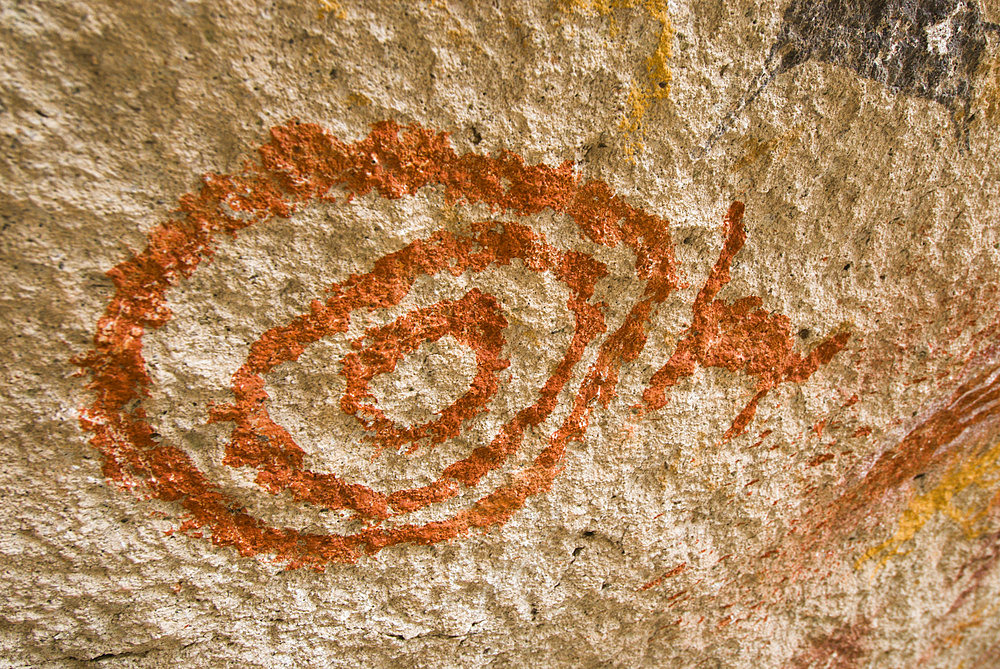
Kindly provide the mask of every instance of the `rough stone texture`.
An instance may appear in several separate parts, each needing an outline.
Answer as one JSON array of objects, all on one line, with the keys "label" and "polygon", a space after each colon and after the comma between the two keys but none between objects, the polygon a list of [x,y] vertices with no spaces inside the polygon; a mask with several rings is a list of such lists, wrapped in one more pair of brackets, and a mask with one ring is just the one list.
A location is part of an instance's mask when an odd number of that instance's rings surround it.
[{"label": "rough stone texture", "polygon": [[[1000,235],[1000,6],[993,0],[714,2],[611,0],[544,2],[4,2],[0,3],[0,190],[2,465],[0,469],[0,661],[5,666],[253,666],[1000,667]],[[482,451],[513,426],[524,431],[510,454]],[[441,481],[424,508],[401,492]],[[405,444],[386,436],[432,425]]]}]

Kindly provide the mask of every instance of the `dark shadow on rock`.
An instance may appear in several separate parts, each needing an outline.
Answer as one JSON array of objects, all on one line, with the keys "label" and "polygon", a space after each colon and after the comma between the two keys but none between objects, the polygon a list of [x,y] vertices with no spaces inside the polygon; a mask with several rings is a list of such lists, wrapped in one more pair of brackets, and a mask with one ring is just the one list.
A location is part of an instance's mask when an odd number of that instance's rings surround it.
[{"label": "dark shadow on rock", "polygon": [[745,94],[717,126],[701,151],[701,156],[729,129],[737,117],[774,78],[812,59],[837,65],[852,70],[862,77],[881,83],[891,91],[936,101],[950,110],[956,135],[965,146],[968,142],[968,127],[971,119],[972,79],[984,54],[988,32],[1000,33],[1000,26],[984,21],[974,0],[793,0],[784,12],[782,27],[762,70],[751,82]]}]

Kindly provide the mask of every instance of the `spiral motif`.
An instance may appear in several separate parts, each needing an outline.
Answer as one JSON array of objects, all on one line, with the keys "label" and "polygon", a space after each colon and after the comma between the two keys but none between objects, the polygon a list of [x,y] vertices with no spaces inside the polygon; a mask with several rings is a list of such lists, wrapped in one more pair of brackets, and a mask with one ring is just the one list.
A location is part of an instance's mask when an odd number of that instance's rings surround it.
[{"label": "spiral motif", "polygon": [[[155,228],[144,251],[109,271],[117,291],[99,322],[92,350],[77,361],[89,375],[94,401],[81,411],[81,422],[104,457],[105,475],[126,486],[142,485],[154,497],[180,505],[187,515],[182,530],[210,534],[214,544],[234,547],[245,555],[269,554],[292,566],[347,562],[394,544],[430,544],[505,522],[533,495],[546,490],[560,471],[568,444],[583,439],[592,405],[613,397],[621,365],[635,358],[644,347],[649,314],[679,283],[667,223],[622,201],[603,183],[577,179],[569,162],[558,167],[527,165],[516,155],[455,154],[446,135],[415,126],[404,129],[390,122],[376,124],[367,138],[347,145],[315,125],[292,122],[272,129],[271,138],[240,174],[208,174],[200,191],[181,197],[178,217]],[[436,481],[413,489],[380,491],[306,468],[303,449],[268,413],[265,375],[279,365],[296,360],[310,345],[325,337],[346,335],[354,313],[398,306],[419,277],[479,272],[517,262],[531,272],[546,273],[566,286],[574,327],[569,346],[530,405],[515,412],[492,439],[444,469]],[[573,219],[582,236],[599,245],[629,247],[645,291],[615,332],[607,334],[603,303],[593,303],[595,283],[609,272],[605,265],[584,252],[559,250],[518,220],[475,223],[458,232],[443,230],[378,259],[372,270],[331,286],[325,299],[312,301],[309,311],[262,334],[232,379],[233,402],[212,408],[208,421],[233,425],[222,464],[254,469],[258,486],[271,493],[288,492],[295,501],[353,513],[363,526],[356,533],[322,534],[271,526],[247,512],[201,472],[183,448],[159,440],[141,404],[151,385],[142,348],[143,335],[166,324],[172,316],[164,295],[211,257],[217,238],[276,216],[289,216],[309,201],[335,202],[374,192],[387,199],[409,197],[428,185],[442,189],[448,201],[482,205],[518,218],[549,209]],[[361,425],[373,450],[431,448],[459,435],[467,421],[482,412],[503,381],[506,317],[496,297],[474,288],[461,297],[414,309],[391,322],[365,330],[339,362],[347,385],[339,407]],[[448,335],[475,354],[476,372],[468,390],[432,420],[413,425],[395,423],[374,403],[369,384],[419,347]],[[529,466],[508,476],[506,482],[445,520],[405,524],[394,520],[475,487],[519,450],[526,433],[550,417],[584,352],[605,334],[564,419]]]}]

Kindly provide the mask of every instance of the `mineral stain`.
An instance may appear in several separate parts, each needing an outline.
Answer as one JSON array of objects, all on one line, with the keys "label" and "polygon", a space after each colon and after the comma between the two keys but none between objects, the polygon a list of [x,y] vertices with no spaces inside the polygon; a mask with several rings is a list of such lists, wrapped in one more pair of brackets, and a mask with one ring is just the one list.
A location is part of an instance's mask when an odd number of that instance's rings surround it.
[{"label": "mineral stain", "polygon": [[977,4],[971,0],[793,0],[784,11],[782,26],[761,71],[749,84],[747,91],[712,133],[703,150],[707,151],[729,129],[736,118],[776,77],[812,60],[834,64],[851,70],[864,78],[881,83],[892,92],[932,100],[950,109],[957,137],[967,145],[969,123],[972,119],[973,77],[979,67],[986,49],[988,32],[1000,32],[1000,26],[983,20]]}]

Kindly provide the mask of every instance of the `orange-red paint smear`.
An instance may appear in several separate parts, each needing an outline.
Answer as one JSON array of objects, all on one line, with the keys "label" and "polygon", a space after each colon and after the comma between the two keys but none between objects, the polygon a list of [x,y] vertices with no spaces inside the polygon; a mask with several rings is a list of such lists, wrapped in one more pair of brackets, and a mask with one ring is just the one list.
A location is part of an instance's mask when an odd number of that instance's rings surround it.
[{"label": "orange-red paint smear", "polygon": [[740,202],[733,202],[724,220],[724,245],[719,258],[694,302],[692,323],[682,335],[671,357],[663,367],[654,374],[643,396],[647,405],[654,410],[666,405],[666,389],[676,384],[681,378],[692,375],[699,366],[724,368],[730,371],[741,371],[758,379],[754,396],[736,417],[723,438],[728,440],[741,434],[753,419],[759,403],[772,389],[785,382],[804,382],[821,366],[827,364],[847,343],[849,334],[840,333],[827,338],[804,357],[795,352],[789,319],[783,315],[770,313],[761,308],[762,300],[758,297],[743,297],[731,303],[716,299],[716,295],[730,280],[730,263],[746,242],[746,230],[743,223],[744,205]]},{"label": "orange-red paint smear", "polygon": [[[979,431],[994,435],[1000,422],[1000,368],[994,364],[969,378],[955,390],[948,402],[930,415],[896,444],[881,454],[862,479],[824,509],[816,511],[816,529],[825,531],[845,527],[855,527],[860,520],[868,518],[885,506],[885,497],[920,475],[939,469],[942,464],[962,455],[961,444]],[[826,532],[816,534],[825,538]]]},{"label": "orange-red paint smear", "polygon": [[[154,497],[181,505],[188,517],[181,528],[192,534],[209,529],[213,543],[234,548],[244,555],[269,554],[292,567],[354,561],[361,555],[402,543],[429,544],[505,522],[531,496],[547,489],[558,473],[568,444],[583,437],[594,398],[611,399],[621,365],[635,358],[644,347],[649,311],[678,285],[677,267],[666,221],[628,205],[603,183],[577,180],[569,162],[559,166],[527,165],[514,153],[456,155],[445,134],[414,126],[403,130],[393,122],[377,123],[367,138],[347,145],[315,125],[293,122],[271,129],[271,138],[239,175],[206,174],[201,190],[181,197],[177,217],[153,229],[146,249],[109,271],[117,291],[98,323],[92,350],[78,361],[89,374],[94,401],[81,412],[81,423],[103,455],[105,476],[126,486],[145,485]],[[368,526],[352,535],[315,534],[269,525],[247,513],[201,473],[182,449],[158,442],[141,403],[150,386],[141,344],[144,333],[162,327],[172,317],[164,295],[212,255],[218,237],[276,216],[288,216],[310,200],[336,201],[373,192],[390,199],[410,196],[428,186],[440,188],[446,197],[523,217],[547,209],[570,216],[589,240],[609,246],[625,245],[635,253],[638,277],[647,281],[646,291],[618,331],[607,338],[575,397],[570,414],[529,467],[511,476],[508,482],[449,519],[420,525]],[[524,226],[505,222],[500,232],[476,226],[468,237],[443,232],[381,259],[373,271],[336,285],[329,300],[313,302],[309,313],[262,335],[233,379],[234,404],[216,409],[211,419],[236,423],[225,463],[257,467],[259,483],[271,491],[288,490],[298,499],[351,509],[366,518],[380,519],[453,495],[458,485],[471,486],[515,450],[525,430],[548,416],[588,343],[606,328],[600,305],[588,302],[605,267],[581,253],[558,253]],[[342,331],[354,308],[379,309],[399,303],[418,275],[433,275],[463,263],[461,271],[473,271],[518,258],[533,271],[548,271],[569,287],[577,327],[567,352],[533,406],[518,413],[495,440],[449,468],[438,482],[419,490],[385,494],[302,469],[302,453],[287,433],[266,416],[263,374],[281,362],[295,360],[309,344],[330,333]],[[347,375],[354,380],[346,406],[373,421],[376,442],[386,447],[451,435],[494,390],[496,372],[506,364],[499,357],[503,319],[487,296],[469,295],[467,300],[409,314],[392,325],[406,340],[397,351],[384,346],[389,329],[369,331]],[[470,392],[442,420],[406,432],[383,423],[362,401],[366,380],[418,342],[438,336],[438,332],[454,333],[477,353],[478,373]]]},{"label": "orange-red paint smear", "polygon": [[760,555],[757,562],[770,558],[764,566],[753,566],[761,583],[767,583],[767,601],[776,602],[786,597],[791,585],[810,578],[828,578],[835,550],[847,546],[857,550],[857,545],[852,543],[859,532],[884,531],[886,511],[893,512],[901,498],[905,497],[914,479],[940,472],[950,464],[964,458],[996,434],[1000,419],[1000,368],[996,361],[997,348],[990,346],[969,363],[975,369],[944,403],[931,412],[902,439],[888,447],[855,478],[832,498],[810,507],[802,517],[790,523],[791,531],[781,545]]}]

